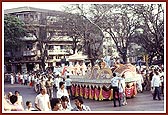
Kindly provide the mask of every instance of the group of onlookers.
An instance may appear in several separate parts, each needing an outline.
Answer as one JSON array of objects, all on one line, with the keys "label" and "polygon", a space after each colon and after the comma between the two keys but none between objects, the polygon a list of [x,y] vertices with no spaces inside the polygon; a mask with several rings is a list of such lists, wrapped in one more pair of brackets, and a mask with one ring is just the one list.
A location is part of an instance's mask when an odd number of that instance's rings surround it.
[{"label": "group of onlookers", "polygon": [[35,107],[33,107],[33,105],[31,101],[26,101],[26,108],[23,107],[23,103],[22,96],[18,94],[20,93],[17,91],[16,90],[14,96],[10,91],[7,96],[4,97],[4,110],[7,111],[91,111],[90,107],[83,104],[83,98],[79,96],[74,98],[75,100],[75,107],[72,107],[71,104],[70,99],[68,93],[64,87],[64,83],[62,82],[60,82],[60,87],[61,85],[60,91],[57,98],[51,98],[50,100],[48,93],[47,95],[47,91],[46,87],[42,87],[40,90],[40,92],[35,98]]},{"label": "group of onlookers", "polygon": [[[144,68],[141,70],[137,71],[136,77],[139,78],[135,82],[137,85],[137,91],[142,93],[145,90],[152,90],[153,100],[157,100],[156,97],[157,95],[158,99],[158,100],[162,100],[161,97],[161,93],[163,96],[164,92],[164,69],[158,66],[156,67]],[[126,96],[125,88],[126,88],[125,78],[125,74],[121,75],[123,76],[118,75],[115,73],[113,73],[113,76],[111,80],[111,83],[113,91],[113,97],[114,107],[116,107],[116,100],[118,100],[119,106],[126,105],[127,105]]]},{"label": "group of onlookers", "polygon": [[35,92],[40,93],[41,86],[42,87],[46,87],[47,89],[47,93],[48,93],[50,98],[57,97],[57,90],[59,93],[59,86],[60,88],[59,84],[61,81],[65,83],[65,87],[68,91],[69,95],[70,93],[70,98],[72,94],[71,88],[72,82],[71,84],[72,80],[71,81],[70,76],[68,75],[61,76],[60,74],[50,73],[41,73],[33,72],[31,73],[22,73],[24,74],[18,73],[17,74],[11,73],[10,79],[11,77],[11,83],[12,85],[16,83],[23,85],[29,85],[29,86],[34,88]]},{"label": "group of onlookers", "polygon": [[139,72],[139,76],[140,75],[142,79],[141,79],[139,84],[137,81],[138,86],[139,87],[137,87],[140,92],[143,92],[143,90],[147,90],[149,91],[151,90],[154,97],[153,97],[155,101],[155,99],[156,93],[159,97],[158,97],[160,101],[160,95],[160,94],[164,95],[164,69],[163,67],[155,66],[157,67],[151,66],[150,68],[146,68],[142,69],[143,70]]},{"label": "group of onlookers", "polygon": [[[30,76],[30,80],[25,84],[25,80],[21,79],[22,78],[20,73],[19,72],[16,76],[18,77],[18,83],[22,85],[28,85],[28,82],[30,87],[34,86],[34,89],[36,93],[37,91],[37,95],[35,98],[35,108],[32,107],[32,103],[31,101],[27,101],[26,104],[27,108],[24,109],[23,106],[22,96],[20,96],[18,91],[15,92],[15,95],[12,95],[12,91],[8,93],[11,94],[4,98],[5,100],[5,110],[22,111],[24,110],[29,111],[90,111],[90,109],[89,107],[84,105],[82,97],[75,97],[75,101],[76,107],[72,108],[70,100],[72,99],[72,93],[71,89],[72,81],[68,74],[65,79],[65,77],[60,77],[60,75],[58,73],[57,75],[51,74],[37,74],[33,73],[25,75],[29,78]],[[15,74],[11,74],[11,76],[13,75]]]},{"label": "group of onlookers", "polygon": [[4,101],[4,110],[7,111],[12,111],[10,110],[17,111],[23,111],[24,110],[23,105],[23,99],[19,92],[17,91],[16,90],[14,94],[11,92],[9,92],[7,96],[6,94],[4,98],[3,97]]}]

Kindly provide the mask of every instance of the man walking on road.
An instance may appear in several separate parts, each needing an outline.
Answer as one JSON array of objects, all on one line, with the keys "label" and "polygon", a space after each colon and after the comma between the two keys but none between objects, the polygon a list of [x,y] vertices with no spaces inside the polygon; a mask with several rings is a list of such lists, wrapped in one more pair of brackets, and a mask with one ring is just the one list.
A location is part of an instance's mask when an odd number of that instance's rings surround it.
[{"label": "man walking on road", "polygon": [[152,89],[154,89],[153,100],[157,100],[156,97],[157,94],[159,100],[161,100],[160,95],[160,87],[161,83],[159,74],[157,70],[154,70],[155,73],[152,79],[151,84]]},{"label": "man walking on road", "polygon": [[49,78],[46,82],[47,94],[49,94],[50,100],[53,96],[53,88],[52,77],[50,75]]},{"label": "man walking on road", "polygon": [[67,75],[67,79],[65,79],[66,88],[68,92],[70,98],[72,98],[72,91],[71,89],[72,83],[71,84],[72,80],[71,80],[69,75]]},{"label": "man walking on road", "polygon": [[35,99],[35,107],[40,111],[50,111],[51,109],[50,103],[49,96],[47,93],[46,87],[42,87],[40,90],[40,94],[37,95]]},{"label": "man walking on road", "polygon": [[117,99],[115,95],[117,93],[118,98],[119,106],[121,106],[121,100],[119,94],[119,82],[122,78],[121,77],[117,77],[116,74],[117,73],[113,73],[113,78],[111,79],[111,83],[113,91],[113,97],[114,107],[116,107],[116,99]]}]

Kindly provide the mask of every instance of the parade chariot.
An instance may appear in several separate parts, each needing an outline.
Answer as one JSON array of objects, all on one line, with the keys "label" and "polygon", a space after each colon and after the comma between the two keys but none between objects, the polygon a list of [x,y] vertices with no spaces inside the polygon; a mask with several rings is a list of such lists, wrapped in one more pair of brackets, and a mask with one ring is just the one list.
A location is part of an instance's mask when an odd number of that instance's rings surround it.
[{"label": "parade chariot", "polygon": [[[135,96],[137,94],[136,83],[137,78],[136,77],[136,67],[130,64],[120,64],[116,65],[112,68],[109,68],[107,67],[105,62],[102,62],[100,66],[98,65],[92,66],[94,67],[83,68],[85,66],[76,66],[67,68],[67,69],[75,72],[75,74],[76,74],[77,68],[85,71],[85,74],[74,75],[71,75],[72,83],[72,95],[75,96],[81,96],[87,99],[92,99],[101,101],[102,100],[112,100],[113,98],[113,93],[111,85],[111,78],[113,77],[112,75],[114,72],[119,76],[121,77],[124,73],[125,75],[126,88],[125,89],[126,97],[130,98]],[[86,60],[86,57],[82,58],[77,57],[77,54],[76,56],[70,57],[69,60],[75,62],[73,61],[84,61],[85,58]],[[82,57],[81,55],[80,57]],[[82,71],[81,73],[83,73]],[[75,59],[76,57],[76,60]]]}]

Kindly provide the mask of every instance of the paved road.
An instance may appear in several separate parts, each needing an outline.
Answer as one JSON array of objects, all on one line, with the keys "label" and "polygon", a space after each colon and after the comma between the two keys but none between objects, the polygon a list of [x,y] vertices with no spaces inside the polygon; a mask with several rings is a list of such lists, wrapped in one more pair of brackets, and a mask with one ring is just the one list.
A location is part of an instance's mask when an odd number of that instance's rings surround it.
[{"label": "paved road", "polygon": [[[132,111],[136,112],[142,111],[146,111],[150,112],[157,111],[163,112],[164,110],[164,105],[165,101],[163,100],[159,101],[157,100],[152,100],[152,96],[149,91],[146,91],[142,93],[138,93],[135,98],[129,99],[127,99],[128,104],[126,106],[118,107],[113,107],[113,105],[112,101],[97,101],[88,99],[84,99],[84,100],[85,105],[89,105],[93,112],[94,111]],[[27,86],[17,84],[11,85],[7,83],[5,83],[4,88],[4,92],[7,93],[10,91],[14,93],[15,90],[18,90],[21,94],[23,96],[24,106],[26,101],[29,100],[33,102],[34,102],[35,96],[38,95],[34,92],[33,88],[30,88]],[[74,108],[75,104],[74,106],[74,100],[71,100],[71,103]],[[161,98],[163,99],[163,97]]]}]

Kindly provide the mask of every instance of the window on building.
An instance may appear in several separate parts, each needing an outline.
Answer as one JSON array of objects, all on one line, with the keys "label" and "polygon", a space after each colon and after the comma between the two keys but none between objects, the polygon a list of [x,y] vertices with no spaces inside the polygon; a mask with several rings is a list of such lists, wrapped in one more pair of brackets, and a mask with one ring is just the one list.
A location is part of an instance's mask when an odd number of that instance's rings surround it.
[{"label": "window on building", "polygon": [[29,50],[33,49],[33,44],[32,43],[28,43],[27,46],[28,51]]},{"label": "window on building", "polygon": [[17,16],[20,20],[24,20],[24,15],[22,14],[17,14]]},{"label": "window on building", "polygon": [[56,59],[61,59],[61,56],[56,56]]},{"label": "window on building", "polygon": [[64,49],[64,46],[62,45],[61,44],[60,49]]},{"label": "window on building", "polygon": [[53,45],[49,45],[49,50],[54,50],[54,46]]},{"label": "window on building", "polygon": [[34,20],[34,15],[32,13],[30,16],[31,21],[32,20]]},{"label": "window on building", "polygon": [[26,18],[28,18],[28,14],[24,14],[24,18],[28,19]]},{"label": "window on building", "polygon": [[50,67],[54,66],[53,65],[53,62],[49,62],[48,65]]},{"label": "window on building", "polygon": [[53,59],[53,56],[48,56],[48,59]]}]

